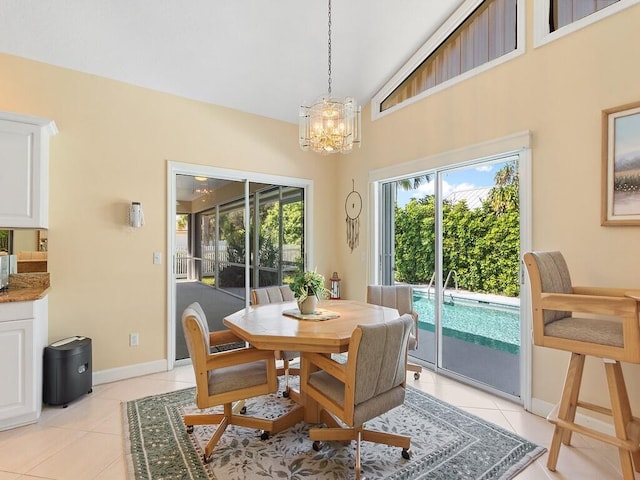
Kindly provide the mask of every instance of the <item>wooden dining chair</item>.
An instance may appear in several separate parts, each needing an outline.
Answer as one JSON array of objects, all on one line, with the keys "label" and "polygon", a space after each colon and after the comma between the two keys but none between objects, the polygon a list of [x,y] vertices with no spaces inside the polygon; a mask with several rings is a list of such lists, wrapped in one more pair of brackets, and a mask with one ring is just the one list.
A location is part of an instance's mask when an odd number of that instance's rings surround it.
[{"label": "wooden dining chair", "polygon": [[[413,290],[411,286],[407,285],[369,285],[367,288],[367,303],[393,308],[397,309],[400,315],[409,314],[414,318],[414,324],[409,341],[409,350],[417,350],[418,346],[418,334],[419,330],[418,323],[418,314],[413,308]],[[414,379],[418,380],[422,371],[422,366],[408,362],[407,365],[407,370],[414,372]]]},{"label": "wooden dining chair", "polygon": [[360,325],[355,329],[350,339],[346,364],[322,354],[304,352],[302,357],[303,367],[302,389],[321,406],[321,421],[330,428],[311,428],[309,433],[315,451],[319,451],[323,440],[356,441],[356,479],[361,478],[360,441],[368,441],[401,447],[403,458],[409,459],[410,437],[394,433],[373,431],[365,428],[366,422],[404,403],[406,388],[406,370],[408,341],[414,321],[410,314],[405,315],[385,323]]},{"label": "wooden dining chair", "polygon": [[[260,305],[274,303],[279,303],[296,300],[289,285],[283,285],[281,286],[275,286],[256,288],[251,290],[252,305]],[[300,369],[290,367],[290,362],[300,357],[300,353],[293,351],[275,351],[276,360],[282,360],[284,366],[277,370],[278,376],[284,375],[285,381],[285,387],[282,396],[289,397],[292,392],[289,385],[289,375],[300,375]]]},{"label": "wooden dining chair", "polygon": [[205,447],[203,457],[205,463],[210,461],[212,453],[228,425],[235,425],[262,430],[261,438],[266,439],[270,434],[274,434],[302,420],[302,410],[294,410],[285,416],[274,419],[266,419],[237,414],[232,407],[234,402],[278,391],[274,355],[272,351],[246,347],[211,353],[211,346],[234,343],[243,341],[230,331],[209,332],[205,315],[198,302],[187,306],[182,315],[182,324],[196,379],[196,405],[200,409],[223,405],[224,413],[208,413],[188,414],[182,417],[188,433],[193,433],[194,425],[218,424],[217,428]]},{"label": "wooden dining chair", "polygon": [[[559,251],[547,252],[529,252],[524,254],[524,260],[530,280],[531,290],[533,332],[535,345],[572,352],[560,401],[547,418],[555,427],[547,464],[548,469],[555,472],[561,443],[570,445],[572,433],[576,432],[618,447],[624,480],[634,480],[634,469],[640,472],[640,419],[633,418],[620,362],[640,363],[640,343],[639,310],[640,290],[573,286],[565,259]],[[609,408],[579,400],[579,395],[585,360],[588,355],[602,359],[605,370],[611,404]],[[577,423],[575,414],[579,408],[610,416],[615,432],[614,436]]]}]

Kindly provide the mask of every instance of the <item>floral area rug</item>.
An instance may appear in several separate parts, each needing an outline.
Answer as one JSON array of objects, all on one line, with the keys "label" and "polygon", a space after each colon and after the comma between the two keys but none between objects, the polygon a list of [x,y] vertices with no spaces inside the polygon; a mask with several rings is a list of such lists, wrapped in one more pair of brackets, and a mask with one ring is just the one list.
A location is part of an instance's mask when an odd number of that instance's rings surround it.
[{"label": "floral area rug", "polygon": [[[348,445],[332,442],[325,443],[319,452],[315,452],[308,437],[309,424],[302,422],[265,440],[260,440],[260,431],[234,426],[228,427],[213,453],[211,463],[202,463],[203,448],[214,430],[214,426],[195,426],[193,434],[187,434],[181,415],[198,411],[194,404],[195,388],[123,402],[123,411],[129,480],[166,480],[315,479],[340,480],[354,477],[355,443]],[[368,479],[437,479],[441,480],[470,479],[511,479],[546,450],[508,431],[408,386],[405,404],[367,423],[370,429],[411,435],[411,460],[402,459],[400,448],[365,442],[361,443],[362,473]],[[293,402],[278,393],[247,400],[248,415],[275,418],[294,406]]]}]

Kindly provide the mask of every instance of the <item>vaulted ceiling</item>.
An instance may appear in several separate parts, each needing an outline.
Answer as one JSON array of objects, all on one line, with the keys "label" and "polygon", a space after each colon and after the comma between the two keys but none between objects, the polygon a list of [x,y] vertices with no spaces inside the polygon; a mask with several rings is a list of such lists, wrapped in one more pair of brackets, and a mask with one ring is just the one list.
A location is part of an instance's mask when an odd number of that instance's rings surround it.
[{"label": "vaulted ceiling", "polygon": [[[296,124],[300,105],[327,92],[327,0],[3,0],[0,4],[0,52],[27,58]],[[360,105],[366,103],[464,0],[332,0],[332,88],[334,97],[354,97]]]}]

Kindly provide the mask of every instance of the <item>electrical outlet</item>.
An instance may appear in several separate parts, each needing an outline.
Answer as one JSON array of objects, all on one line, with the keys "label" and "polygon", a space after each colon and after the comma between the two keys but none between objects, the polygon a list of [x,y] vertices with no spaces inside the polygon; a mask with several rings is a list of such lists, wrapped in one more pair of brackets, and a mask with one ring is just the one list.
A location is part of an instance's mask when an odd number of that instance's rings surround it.
[{"label": "electrical outlet", "polygon": [[138,333],[130,333],[129,340],[129,345],[132,346],[138,346],[139,344],[139,337]]},{"label": "electrical outlet", "polygon": [[153,264],[156,265],[160,265],[161,263],[161,252],[154,252],[153,255]]}]

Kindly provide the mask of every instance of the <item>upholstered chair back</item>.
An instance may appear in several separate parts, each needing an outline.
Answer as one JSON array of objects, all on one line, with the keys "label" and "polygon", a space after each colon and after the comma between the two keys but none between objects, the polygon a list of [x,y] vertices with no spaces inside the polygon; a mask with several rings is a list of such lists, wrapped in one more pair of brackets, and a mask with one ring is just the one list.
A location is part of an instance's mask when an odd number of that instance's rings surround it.
[{"label": "upholstered chair back", "polygon": [[369,285],[367,288],[367,303],[374,304],[397,309],[400,315],[408,313],[412,314],[413,310],[413,291],[411,286],[407,285]]},{"label": "upholstered chair back", "polygon": [[258,288],[252,290],[252,304],[257,305],[273,303],[280,303],[288,301],[293,301],[295,297],[289,285],[284,285],[280,286],[274,286]]},{"label": "upholstered chair back", "polygon": [[210,372],[204,367],[207,357],[210,352],[210,333],[205,314],[199,303],[195,302],[187,307],[183,312],[182,317],[182,325],[184,334],[195,375],[197,388],[196,402],[200,408],[205,408],[201,404],[208,393],[209,389]]},{"label": "upholstered chair back", "polygon": [[359,342],[355,336],[351,342],[358,341],[357,352],[354,359],[351,355],[354,345],[350,345],[348,362],[356,361],[354,384],[354,425],[360,425],[365,422],[404,402],[407,353],[407,345],[413,322],[411,315],[406,314],[390,322],[358,326],[362,333]]},{"label": "upholstered chair back", "polygon": [[[537,265],[540,276],[541,289],[541,293],[560,293],[569,294],[573,293],[572,285],[569,270],[563,255],[558,251],[550,251],[548,252],[531,252]],[[571,316],[572,312],[566,311],[544,310],[543,315],[543,320],[545,325],[558,320]]]},{"label": "upholstered chair back", "polygon": [[182,321],[183,331],[187,340],[187,346],[191,358],[193,358],[195,353],[192,349],[196,346],[192,342],[188,341],[187,334],[187,321],[189,317],[192,317],[197,323],[200,328],[202,336],[202,350],[208,354],[210,350],[210,340],[209,342],[210,333],[205,314],[202,308],[198,302],[194,302],[187,307],[183,312],[182,317]]},{"label": "upholstered chair back", "polygon": [[[412,315],[414,322],[409,341],[409,350],[416,350],[418,347],[418,313],[413,310],[413,288],[409,285],[369,285],[367,288],[367,303],[393,308],[397,309],[400,315],[408,314]],[[413,368],[414,372],[417,369]]]}]

